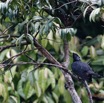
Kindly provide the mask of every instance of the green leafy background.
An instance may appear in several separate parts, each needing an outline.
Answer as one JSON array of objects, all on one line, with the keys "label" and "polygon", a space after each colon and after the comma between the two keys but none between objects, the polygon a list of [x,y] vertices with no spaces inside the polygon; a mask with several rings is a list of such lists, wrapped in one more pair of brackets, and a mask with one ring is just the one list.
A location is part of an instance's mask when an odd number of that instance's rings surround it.
[{"label": "green leafy background", "polygon": [[[98,26],[100,22],[104,20],[104,8],[103,3],[97,2],[97,6],[93,6],[94,4],[90,6],[86,4],[87,0],[82,0],[76,7],[80,12],[76,11],[80,14],[84,14],[82,15],[86,18],[83,17],[76,21],[76,24],[70,28],[70,22],[67,26],[63,21],[66,18],[62,18],[55,13],[55,11],[52,12],[51,9],[55,9],[56,5],[54,0],[12,0],[7,6],[5,1],[3,4],[2,0],[0,2],[0,46],[4,46],[16,44],[16,46],[5,50],[0,53],[0,62],[5,64],[8,63],[26,62],[30,62],[30,59],[26,55],[30,56],[34,61],[39,62],[50,62],[44,57],[43,57],[39,51],[35,49],[33,42],[33,38],[38,32],[37,39],[40,44],[45,48],[60,62],[62,62],[64,57],[63,50],[63,46],[64,40],[68,40],[70,50],[78,53],[82,57],[82,61],[89,63],[95,72],[99,73],[100,75],[104,76],[104,37],[102,27],[102,25],[104,29],[104,25],[101,24],[101,28],[95,28],[95,22]],[[58,68],[51,66],[44,65],[37,68],[37,70],[33,70],[38,66],[36,65],[27,64],[23,65],[8,66],[4,68],[0,68],[0,103],[72,103],[71,96],[65,88],[64,84],[65,84],[64,76]],[[94,97],[103,98],[103,101],[95,100],[95,103],[103,103],[104,98],[104,78],[99,79],[93,79],[93,82],[88,84]],[[88,97],[86,91],[81,82],[74,80],[75,88],[80,96],[83,103],[88,103]],[[59,9],[62,13],[64,15],[71,12],[71,11],[75,12],[74,10],[76,9],[74,5],[66,5]],[[22,54],[11,60],[7,60],[12,56],[16,55],[26,49],[29,50],[33,49],[33,51],[30,51],[25,54]],[[26,41],[30,43],[27,47],[22,43]],[[93,30],[97,30],[97,34],[92,31],[89,25],[95,29]],[[67,3],[67,0],[61,0],[61,4]],[[87,15],[87,12],[91,6],[92,11]],[[71,65],[69,65],[69,69],[71,72]],[[72,57],[69,58],[72,64]],[[85,22],[81,22],[79,22],[84,20],[87,21]],[[71,14],[71,21],[73,18]],[[42,9],[48,7],[48,9]],[[77,14],[73,14],[74,17]],[[85,33],[81,33],[82,30]],[[88,23],[86,27],[86,22]],[[86,33],[87,35],[83,34]],[[71,8],[68,7],[73,7]]]}]

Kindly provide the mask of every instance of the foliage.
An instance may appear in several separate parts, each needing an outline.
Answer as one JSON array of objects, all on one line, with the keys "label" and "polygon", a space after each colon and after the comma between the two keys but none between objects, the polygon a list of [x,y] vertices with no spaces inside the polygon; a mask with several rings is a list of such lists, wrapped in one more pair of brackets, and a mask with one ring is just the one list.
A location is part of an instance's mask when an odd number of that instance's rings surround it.
[{"label": "foliage", "polygon": [[[104,38],[103,34],[104,32],[102,29],[104,26],[102,26],[102,21],[104,21],[104,9],[103,2],[92,2],[85,0],[78,0],[81,2],[75,2],[67,4],[67,0],[60,0],[59,5],[55,4],[55,0],[15,0],[11,1],[7,0],[7,2],[0,2],[0,52],[0,62],[4,64],[4,65],[9,64],[14,64],[13,66],[9,65],[5,67],[0,69],[0,102],[5,103],[23,103],[21,102],[30,103],[67,103],[71,103],[71,98],[68,92],[64,87],[65,82],[64,77],[61,72],[57,67],[50,66],[44,65],[40,66],[39,64],[35,65],[29,64],[29,62],[33,62],[40,63],[49,62],[34,46],[33,37],[36,37],[39,43],[51,53],[58,61],[62,62],[64,57],[63,50],[63,44],[66,39],[69,43],[71,51],[78,52],[82,57],[83,61],[90,62],[91,66],[93,67],[95,71],[102,75],[104,74],[104,68],[103,70],[104,62]],[[89,85],[93,94],[93,96],[104,97],[104,82],[103,78],[98,80],[93,80],[93,83],[90,83]],[[88,103],[87,94],[85,90],[80,83],[75,80],[75,87],[81,98],[84,103]],[[12,45],[11,47],[4,50],[2,50],[2,47],[8,46]],[[99,24],[99,29],[94,26]],[[97,35],[93,30],[97,29]],[[28,64],[23,65],[23,62],[25,62]],[[84,34],[80,31],[84,31],[85,35]],[[61,14],[57,12],[60,10]],[[72,64],[72,57],[70,60]],[[83,40],[78,38],[84,38]],[[82,16],[79,18],[80,14]],[[68,2],[72,2],[71,0]],[[16,63],[20,63],[16,65]],[[91,27],[90,29],[89,24]],[[32,59],[28,58],[31,57]],[[70,64],[69,67],[70,69]]]}]

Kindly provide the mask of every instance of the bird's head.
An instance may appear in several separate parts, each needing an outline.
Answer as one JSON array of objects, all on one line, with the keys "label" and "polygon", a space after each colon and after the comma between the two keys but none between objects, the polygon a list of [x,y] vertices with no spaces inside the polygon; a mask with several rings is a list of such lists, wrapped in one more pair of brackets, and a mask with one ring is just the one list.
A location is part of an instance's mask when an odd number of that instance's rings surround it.
[{"label": "bird's head", "polygon": [[73,53],[73,61],[80,61],[81,59],[79,55],[75,53]]}]

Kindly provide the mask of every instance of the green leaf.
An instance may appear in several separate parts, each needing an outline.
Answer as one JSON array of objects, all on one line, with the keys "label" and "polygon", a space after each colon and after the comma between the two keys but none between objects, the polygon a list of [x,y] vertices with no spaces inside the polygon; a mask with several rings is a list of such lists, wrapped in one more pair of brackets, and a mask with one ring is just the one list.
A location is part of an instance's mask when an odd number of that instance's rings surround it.
[{"label": "green leaf", "polygon": [[35,93],[34,90],[30,84],[30,82],[28,81],[24,82],[23,80],[20,80],[17,87],[17,90],[20,96],[26,100],[28,99]]},{"label": "green leaf", "polygon": [[88,54],[88,48],[89,50],[88,46],[84,46],[81,51],[82,55],[85,56]]},{"label": "green leaf", "polygon": [[39,69],[38,69],[34,72],[34,76],[37,81],[39,80]]},{"label": "green leaf", "polygon": [[43,97],[43,102],[45,103],[49,103],[46,97],[44,95]]},{"label": "green leaf", "polygon": [[56,95],[53,91],[52,93],[54,100],[55,98],[55,103],[58,103],[59,101],[59,97],[58,99],[57,93]]},{"label": "green leaf", "polygon": [[4,97],[3,98],[3,99],[2,103],[7,103],[8,99],[8,94],[9,96],[8,92],[8,88],[6,84],[1,82],[0,85],[0,96]]},{"label": "green leaf", "polygon": [[35,90],[37,97],[40,97],[42,93],[41,90],[40,86],[38,82],[39,81],[35,81],[34,88],[35,86]]},{"label": "green leaf", "polygon": [[39,99],[37,99],[32,103],[39,103]]},{"label": "green leaf", "polygon": [[17,103],[20,103],[20,97],[17,91],[15,91],[15,94],[14,94],[17,100]]},{"label": "green leaf", "polygon": [[10,18],[8,17],[6,17],[5,22],[11,22]]},{"label": "green leaf", "polygon": [[[59,53],[60,47],[61,46],[62,40],[58,31],[56,31],[53,39],[55,39],[53,40],[53,45],[52,46],[53,46],[56,52]],[[56,40],[54,41],[54,40]]]},{"label": "green leaf", "polygon": [[24,26],[28,21],[29,17],[28,19],[28,15],[27,17],[22,23],[18,23],[17,28],[18,28],[18,32],[22,32]]},{"label": "green leaf", "polygon": [[71,40],[71,36],[70,33],[67,33],[66,38],[67,41],[70,41]]},{"label": "green leaf", "polygon": [[52,41],[53,39],[53,34],[51,30],[47,37],[47,39],[49,39],[50,46],[51,44],[52,46],[54,41]]},{"label": "green leaf", "polygon": [[38,81],[43,93],[44,93],[47,87],[47,79],[48,73],[47,69],[43,70],[45,69],[41,69],[39,72],[39,80]]},{"label": "green leaf", "polygon": [[26,70],[24,71],[23,72],[21,76],[21,79],[24,83],[27,79],[27,71]]},{"label": "green leaf", "polygon": [[10,83],[11,85],[11,89],[14,89],[14,86],[13,81],[12,81],[15,76],[16,72],[16,70],[17,66],[13,66],[11,69],[11,70],[6,71],[4,76],[4,80],[6,83]]},{"label": "green leaf", "polygon": [[84,11],[83,14],[84,19],[85,17],[85,16],[87,12],[87,10],[88,10],[90,6],[87,6]]},{"label": "green leaf", "polygon": [[45,96],[48,101],[48,103],[54,103],[54,102],[51,97],[52,96]]},{"label": "green leaf", "polygon": [[29,34],[27,34],[27,38],[31,44],[32,48],[34,48],[34,45],[33,36]]},{"label": "green leaf", "polygon": [[16,70],[17,66],[13,66],[11,69],[12,76],[14,77],[16,73]]},{"label": "green leaf", "polygon": [[72,100],[71,96],[70,96],[68,91],[66,89],[64,93],[65,103],[70,103]]},{"label": "green leaf", "polygon": [[39,30],[39,34],[42,35],[43,35],[44,25],[41,25]]},{"label": "green leaf", "polygon": [[86,90],[82,88],[81,90],[82,98],[83,103],[88,103],[88,98],[86,98],[87,92],[86,94]]},{"label": "green leaf", "polygon": [[52,67],[52,69],[55,79],[56,79],[61,75],[61,71],[55,67]]},{"label": "green leaf", "polygon": [[67,32],[70,33],[71,36],[73,36],[77,33],[77,29],[71,28],[67,28]]},{"label": "green leaf", "polygon": [[10,96],[9,99],[8,103],[18,103],[17,98],[14,96]]},{"label": "green leaf", "polygon": [[53,41],[53,45],[52,45],[57,53],[59,52],[60,48],[60,43],[54,42]]},{"label": "green leaf", "polygon": [[38,21],[44,19],[40,16],[33,16],[33,20]]},{"label": "green leaf", "polygon": [[[10,49],[10,52],[11,56],[17,55],[17,51],[14,49]],[[18,58],[17,56],[14,60],[14,62],[17,62]]]},{"label": "green leaf", "polygon": [[55,17],[54,20],[56,24],[55,24],[57,27],[57,24],[62,24],[61,20],[57,17]]},{"label": "green leaf", "polygon": [[53,23],[52,22],[50,19],[46,24],[44,24],[43,34],[49,34],[50,28],[51,28]]},{"label": "green leaf", "polygon": [[92,45],[90,48],[90,54],[91,58],[95,58],[96,56],[96,51],[94,47]]},{"label": "green leaf", "polygon": [[[44,34],[48,35],[53,25],[53,22],[54,18],[51,18],[51,19],[44,23],[44,24],[40,30],[41,32],[40,34]],[[43,31],[41,31],[41,30],[42,30]]]},{"label": "green leaf", "polygon": [[47,46],[48,42],[48,40],[43,38],[41,41],[42,46],[45,47]]},{"label": "green leaf", "polygon": [[65,89],[64,84],[64,77],[65,76],[61,75],[58,81],[58,86],[60,94],[63,94]]},{"label": "green leaf", "polygon": [[60,29],[61,38],[64,39],[65,39],[65,36],[67,33],[66,29]]},{"label": "green leaf", "polygon": [[102,65],[100,66],[104,65],[104,56],[99,56],[99,58],[98,58],[92,62],[90,63],[93,65],[97,65],[99,66]]},{"label": "green leaf", "polygon": [[30,84],[29,80],[25,85],[25,87],[23,89],[24,93],[26,97],[26,99],[28,99],[35,93],[34,90]]},{"label": "green leaf", "polygon": [[36,22],[35,24],[33,23],[31,23],[32,28],[34,32],[37,32],[40,26],[40,22]]},{"label": "green leaf", "polygon": [[71,36],[76,34],[77,30],[72,28],[67,28],[63,29],[60,29],[61,38],[63,39],[67,39],[65,40],[69,41],[71,40]]},{"label": "green leaf", "polygon": [[36,80],[34,76],[34,72],[32,72],[34,71],[30,72],[28,77],[30,82],[33,87],[34,85],[34,83]]},{"label": "green leaf", "polygon": [[22,88],[23,81],[21,79],[18,83],[17,87],[17,91],[20,96],[26,100],[26,97],[23,91],[23,86]]},{"label": "green leaf", "polygon": [[96,18],[96,17],[100,12],[100,8],[96,8],[98,9],[94,9],[91,13],[89,19],[91,21],[95,22]]},{"label": "green leaf", "polygon": [[104,34],[102,37],[101,46],[103,50],[104,48]]},{"label": "green leaf", "polygon": [[48,4],[50,9],[52,9],[52,5],[51,7],[49,0],[45,0],[47,4]]},{"label": "green leaf", "polygon": [[20,45],[18,46],[21,47],[21,42],[23,41],[24,35],[23,33],[16,41],[16,45]]},{"label": "green leaf", "polygon": [[9,53],[9,50],[4,50],[4,51],[0,53],[0,61],[2,61],[6,55],[8,51]]},{"label": "green leaf", "polygon": [[55,88],[55,83],[56,85],[55,81],[55,77],[52,71],[48,69],[44,69],[48,71],[49,79],[50,84],[51,83],[52,88]]}]

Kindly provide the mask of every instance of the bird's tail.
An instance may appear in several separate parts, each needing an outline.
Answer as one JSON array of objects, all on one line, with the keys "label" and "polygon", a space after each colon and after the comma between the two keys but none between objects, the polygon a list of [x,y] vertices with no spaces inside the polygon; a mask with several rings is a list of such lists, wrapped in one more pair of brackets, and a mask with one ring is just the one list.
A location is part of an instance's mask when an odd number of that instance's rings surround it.
[{"label": "bird's tail", "polygon": [[96,73],[92,73],[92,77],[97,78],[102,78],[102,76]]},{"label": "bird's tail", "polygon": [[93,72],[94,71],[89,71],[89,73],[87,74],[92,75],[93,78],[102,78],[102,76],[97,73]]}]

